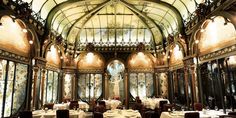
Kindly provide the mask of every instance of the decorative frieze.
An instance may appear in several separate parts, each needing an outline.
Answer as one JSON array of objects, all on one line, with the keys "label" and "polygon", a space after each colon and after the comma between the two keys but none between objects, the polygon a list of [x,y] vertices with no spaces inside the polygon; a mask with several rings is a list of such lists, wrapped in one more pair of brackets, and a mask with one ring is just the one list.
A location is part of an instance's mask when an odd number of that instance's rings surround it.
[{"label": "decorative frieze", "polygon": [[0,58],[5,58],[3,59],[11,60],[19,62],[23,62],[28,63],[29,61],[28,57],[21,56],[10,52],[5,51],[0,49]]},{"label": "decorative frieze", "polygon": [[132,73],[132,72],[136,72],[143,73],[141,72],[146,73],[154,73],[154,69],[150,69],[147,68],[143,69],[129,69],[128,71]]},{"label": "decorative frieze", "polygon": [[230,46],[214,52],[206,54],[207,55],[203,55],[199,57],[201,62],[206,62],[204,61],[212,60],[218,58],[220,58],[232,55],[232,54],[236,54],[236,44],[231,46]]},{"label": "decorative frieze", "polygon": [[79,73],[103,73],[104,71],[100,69],[78,69]]}]

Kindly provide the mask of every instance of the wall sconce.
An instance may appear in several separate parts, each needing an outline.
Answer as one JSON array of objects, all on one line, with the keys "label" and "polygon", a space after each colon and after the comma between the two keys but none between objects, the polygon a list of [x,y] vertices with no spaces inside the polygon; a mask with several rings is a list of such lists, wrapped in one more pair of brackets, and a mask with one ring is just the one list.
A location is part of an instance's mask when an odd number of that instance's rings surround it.
[{"label": "wall sconce", "polygon": [[33,40],[29,40],[29,43],[32,44],[33,44]]},{"label": "wall sconce", "polygon": [[195,43],[198,44],[199,42],[199,40],[195,40]]},{"label": "wall sconce", "polygon": [[28,30],[24,28],[23,30],[22,28],[22,32],[27,33],[28,31]]},{"label": "wall sconce", "polygon": [[163,50],[162,54],[165,55],[165,52]]},{"label": "wall sconce", "polygon": [[205,29],[201,28],[200,31],[201,32],[205,32]]}]

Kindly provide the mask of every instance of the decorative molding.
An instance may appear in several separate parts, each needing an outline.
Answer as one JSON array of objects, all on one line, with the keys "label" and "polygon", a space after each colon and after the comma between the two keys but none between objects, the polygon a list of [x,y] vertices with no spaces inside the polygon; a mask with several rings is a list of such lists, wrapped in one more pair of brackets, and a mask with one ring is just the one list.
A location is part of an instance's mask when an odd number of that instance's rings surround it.
[{"label": "decorative molding", "polygon": [[100,69],[79,69],[78,72],[81,73],[103,73],[104,71]]},{"label": "decorative molding", "polygon": [[136,72],[143,73],[141,72],[146,73],[154,73],[154,69],[150,69],[146,68],[147,69],[128,69],[128,73],[129,72],[133,73],[131,72]]},{"label": "decorative molding", "polygon": [[46,64],[46,69],[53,70],[59,72],[60,69],[56,66],[48,64]]},{"label": "decorative molding", "polygon": [[29,61],[28,57],[21,56],[10,52],[8,52],[4,50],[1,50],[0,48],[0,58],[1,58],[14,61],[19,62],[23,62],[28,64],[29,62]]},{"label": "decorative molding", "polygon": [[182,62],[181,64],[173,65],[169,66],[169,70],[172,70],[170,71],[175,70],[185,67],[184,66],[184,64]]},{"label": "decorative molding", "polygon": [[156,66],[155,69],[155,73],[160,73],[168,71],[168,66],[166,65],[162,66]]},{"label": "decorative molding", "polygon": [[41,57],[37,57],[33,58],[35,59],[35,66],[41,67],[45,67],[46,65],[46,59]]},{"label": "decorative molding", "polygon": [[195,55],[191,55],[191,56],[184,57],[183,62],[185,66],[189,66],[194,65],[194,61],[193,58],[194,60]]},{"label": "decorative molding", "polygon": [[219,58],[224,58],[222,57],[230,56],[236,54],[236,44],[233,45],[222,49],[221,49],[217,51],[213,52],[200,56],[199,57],[201,63],[212,60]]}]

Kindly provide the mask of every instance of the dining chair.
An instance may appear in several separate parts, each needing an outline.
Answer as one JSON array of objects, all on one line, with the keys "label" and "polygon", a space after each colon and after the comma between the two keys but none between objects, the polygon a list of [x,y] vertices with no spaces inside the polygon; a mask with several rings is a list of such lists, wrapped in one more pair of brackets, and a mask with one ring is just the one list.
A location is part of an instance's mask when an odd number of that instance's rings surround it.
[{"label": "dining chair", "polygon": [[161,100],[159,103],[159,108],[161,112],[164,110],[164,104],[165,104],[169,103],[165,100]]},{"label": "dining chair", "polygon": [[201,111],[202,111],[203,107],[204,106],[200,103],[194,103],[194,110]]},{"label": "dining chair", "polygon": [[105,101],[98,101],[98,104],[103,106],[106,107],[106,105]]},{"label": "dining chair", "polygon": [[74,109],[75,107],[75,109],[79,108],[79,106],[78,101],[71,101],[69,105],[69,109]]},{"label": "dining chair", "polygon": [[45,108],[52,109],[53,109],[54,103],[47,103],[45,104],[44,105],[44,110]]},{"label": "dining chair", "polygon": [[69,110],[57,110],[56,113],[56,118],[69,118]]},{"label": "dining chair", "polygon": [[199,112],[187,112],[186,114],[185,112],[184,118],[200,118]]},{"label": "dining chair", "polygon": [[143,117],[146,118],[158,118],[159,116],[159,114],[154,111],[148,111],[144,112],[144,113]]},{"label": "dining chair", "polygon": [[163,107],[163,111],[168,111],[170,108],[171,112],[173,110],[172,107],[173,109],[173,104],[164,104]]},{"label": "dining chair", "polygon": [[236,116],[234,115],[220,115],[219,118],[236,118]]},{"label": "dining chair", "polygon": [[232,115],[236,116],[236,112],[229,112],[228,115]]},{"label": "dining chair", "polygon": [[94,112],[94,116],[93,114],[94,117],[92,118],[103,118],[103,114],[100,112]]},{"label": "dining chair", "polygon": [[19,118],[32,118],[32,111],[21,111],[19,114]]}]

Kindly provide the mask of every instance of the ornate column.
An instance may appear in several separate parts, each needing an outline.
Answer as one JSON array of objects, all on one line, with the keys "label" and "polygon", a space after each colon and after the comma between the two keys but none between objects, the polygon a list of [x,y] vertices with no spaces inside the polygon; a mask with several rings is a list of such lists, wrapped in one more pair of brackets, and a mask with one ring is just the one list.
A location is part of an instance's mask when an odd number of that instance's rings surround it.
[{"label": "ornate column", "polygon": [[32,108],[34,108],[38,105],[35,104],[37,104],[36,100],[37,102],[36,98],[37,100],[37,93],[36,95],[37,91],[37,86],[38,72],[39,68],[37,67],[33,67],[33,75],[34,73],[32,84],[33,84],[32,89],[33,87],[32,94]]},{"label": "ornate column", "polygon": [[44,99],[43,96],[44,98],[44,86],[46,85],[44,85],[46,77],[46,70],[45,69],[41,69],[43,70],[40,72],[42,72],[41,85],[41,105],[43,105],[44,101],[43,103]]},{"label": "ornate column", "polygon": [[125,81],[124,79],[125,87],[125,105],[127,109],[129,106],[129,89],[128,82],[129,84],[128,74],[129,73],[125,72],[125,78],[124,76]]},{"label": "ornate column", "polygon": [[104,73],[104,78],[105,78],[104,82],[105,80],[104,84],[105,82],[104,89],[105,87],[104,91],[104,95],[105,99],[108,99],[109,97],[109,75],[106,73]]},{"label": "ornate column", "polygon": [[160,80],[159,82],[160,78],[158,75],[160,75],[156,72],[154,73],[155,79],[154,77],[155,81],[154,81],[156,84],[156,97],[159,96],[160,96]]},{"label": "ornate column", "polygon": [[188,109],[190,107],[189,96],[188,88],[189,84],[188,79],[188,68],[186,65],[184,68],[184,73],[185,87],[186,98]]},{"label": "ornate column", "polygon": [[196,79],[196,73],[195,68],[196,67],[192,66],[190,68],[191,72],[190,70],[192,79],[192,84],[193,94],[192,92],[193,96],[194,102],[199,102],[199,98],[198,100],[199,97],[196,95],[198,95],[198,91],[197,90],[199,89],[195,88],[198,86]]}]

